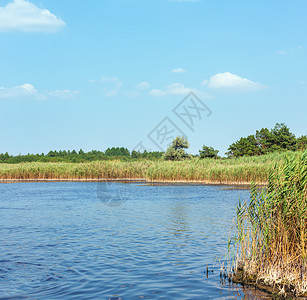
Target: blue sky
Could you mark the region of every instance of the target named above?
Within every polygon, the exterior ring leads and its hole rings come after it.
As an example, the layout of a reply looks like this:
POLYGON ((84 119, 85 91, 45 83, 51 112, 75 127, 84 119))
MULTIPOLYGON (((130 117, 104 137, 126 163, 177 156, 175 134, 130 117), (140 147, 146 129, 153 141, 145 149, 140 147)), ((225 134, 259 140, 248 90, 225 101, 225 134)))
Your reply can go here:
POLYGON ((224 154, 230 144, 242 136, 246 136, 263 127, 272 128, 276 122, 285 122, 297 136, 307 134, 307 96, 307 4, 306 0, 242 1, 216 0, 182 1, 156 0, 108 0, 76 1, 71 0, 9 1, 0 0, 0 73, 1 137, 0 152, 19 153, 38 153, 63 149, 104 150, 108 147, 124 146, 132 149, 140 143, 148 150, 158 150, 157 144, 148 136, 166 116, 188 138, 191 144, 190 153, 197 153, 204 143, 220 150, 220 154, 224 154), (192 130, 172 111, 191 90, 212 113, 195 118, 192 130))

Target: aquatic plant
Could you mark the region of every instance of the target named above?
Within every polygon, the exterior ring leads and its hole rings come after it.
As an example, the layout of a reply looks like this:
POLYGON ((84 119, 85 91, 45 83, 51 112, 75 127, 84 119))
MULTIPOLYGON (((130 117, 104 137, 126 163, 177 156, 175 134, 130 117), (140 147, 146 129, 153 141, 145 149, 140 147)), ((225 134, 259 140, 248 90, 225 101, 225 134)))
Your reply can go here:
POLYGON ((53 163, 34 162, 14 164, 0 164, 0 179, 5 180, 11 179, 18 180, 48 180, 52 179, 67 180, 91 180, 114 179, 145 179, 148 181, 165 181, 169 182, 180 181, 196 181, 206 183, 242 184, 243 183, 248 184, 253 181, 259 184, 264 183, 268 181, 270 171, 274 166, 282 164, 286 156, 297 157, 300 152, 290 152, 288 153, 276 153, 255 157, 243 157, 228 159, 196 158, 180 161, 148 160, 144 159, 122 161, 124 160, 113 160, 78 163, 57 162, 53 163))
POLYGON ((211 183, 238 184, 250 183, 252 181, 256 182, 259 184, 266 183, 268 180, 270 171, 276 163, 278 165, 282 163, 287 155, 293 157, 299 156, 299 152, 291 152, 287 153, 272 153, 272 154, 255 157, 243 157, 228 159, 214 159, 210 158, 198 159, 193 159, 185 161, 158 161, 152 162, 147 170, 147 181, 195 181, 211 183))
POLYGON ((307 292, 307 189, 307 151, 295 157, 287 157, 282 165, 276 165, 270 173, 268 185, 266 190, 259 190, 255 184, 252 185, 250 202, 239 202, 237 207, 235 247, 237 258, 233 278, 239 281, 250 281, 277 288, 280 294, 293 293, 298 296, 307 292))
POLYGON ((111 161, 103 161, 84 163, 46 163, 38 162, 14 164, 0 164, 0 179, 9 180, 67 180, 89 180, 112 179, 122 179, 145 178, 146 174, 146 170, 148 167, 149 161, 136 161, 138 162, 131 161, 127 162, 118 160, 113 160, 111 161))

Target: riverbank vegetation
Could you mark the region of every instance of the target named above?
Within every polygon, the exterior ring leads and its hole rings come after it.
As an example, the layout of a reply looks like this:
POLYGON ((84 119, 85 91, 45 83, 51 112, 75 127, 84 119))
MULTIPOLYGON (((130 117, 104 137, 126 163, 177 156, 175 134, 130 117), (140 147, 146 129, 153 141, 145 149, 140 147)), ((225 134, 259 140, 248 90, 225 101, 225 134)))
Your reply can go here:
POLYGON ((78 163, 95 161, 116 160, 120 159, 123 160, 133 160, 140 159, 155 160, 160 158, 163 156, 163 152, 156 151, 150 152, 145 151, 141 153, 135 150, 131 152, 126 148, 122 147, 112 147, 114 148, 109 148, 104 151, 100 151, 94 150, 88 152, 84 152, 81 148, 79 151, 71 150, 73 151, 67 150, 53 151, 49 151, 48 154, 33 154, 21 155, 14 156, 7 153, 8 152, 0 154, 0 163, 7 163, 11 164, 25 162, 61 162, 78 163))
POLYGON ((210 146, 203 146, 198 155, 188 154, 189 142, 184 136, 175 138, 165 153, 157 151, 149 152, 145 151, 142 153, 134 150, 131 152, 125 147, 109 148, 103 152, 94 150, 86 153, 82 149, 78 151, 51 151, 47 154, 33 154, 12 156, 7 153, 0 155, 0 179, 5 180, 92 180, 115 179, 140 179, 152 182, 157 181, 173 182, 177 181, 186 182, 192 182, 236 184, 248 184, 252 181, 262 184, 267 182, 270 170, 276 165, 283 163, 286 154, 292 157, 298 156, 301 150, 307 149, 307 137, 303 136, 297 139, 285 124, 278 124, 271 130, 263 128, 253 136, 242 138, 229 147, 228 157, 219 158, 217 150, 210 146))
MULTIPOLYGON (((172 143, 165 153, 160 151, 146 151, 141 152, 134 150, 130 151, 124 147, 115 147, 109 148, 104 151, 100 151, 94 150, 86 152, 81 149, 79 151, 71 150, 48 151, 48 153, 19 155, 14 156, 7 153, 0 153, 0 163, 11 164, 25 162, 58 162, 81 163, 97 161, 116 160, 128 161, 143 160, 181 160, 193 158, 211 158, 222 159, 218 155, 219 151, 210 146, 204 145, 198 154, 193 155, 186 152, 189 147, 188 141, 184 138, 177 137, 172 143)), ((234 143, 230 145, 226 154, 229 159, 238 157, 249 156, 257 156, 264 155, 276 152, 293 151, 298 151, 307 149, 307 135, 296 138, 294 134, 290 132, 289 128, 284 123, 277 123, 273 129, 262 128, 254 134, 247 137, 243 137, 234 143)))
POLYGON ((276 163, 278 166, 284 162, 286 155, 293 157, 297 157, 300 152, 289 152, 287 153, 273 153, 266 155, 254 157, 243 157, 228 159, 205 158, 203 159, 195 158, 179 161, 151 160, 108 160, 92 162, 78 163, 71 163, 63 162, 53 163, 37 162, 13 164, 0 164, 0 179, 5 180, 92 180, 115 179, 131 179, 146 180, 149 182, 159 181, 172 182, 178 181, 187 182, 192 182, 236 184, 250 183, 252 181, 262 184, 267 182, 270 171, 276 163))
POLYGON ((237 255, 235 272, 233 277, 235 281, 244 282, 252 282, 256 284, 264 284, 277 289, 280 294, 295 294, 296 296, 307 295, 307 150, 295 156, 287 156, 282 164, 276 165, 270 173, 267 191, 259 191, 255 184, 251 190, 251 198, 249 202, 239 203, 237 209, 235 246, 237 255))
POLYGON ((230 145, 226 154, 230 157, 251 156, 257 156, 275 152, 303 150, 307 148, 307 135, 296 138, 294 134, 290 132, 290 129, 283 123, 277 123, 271 130, 264 128, 258 131, 258 129, 254 135, 250 135, 247 137, 243 137, 234 143, 230 145))

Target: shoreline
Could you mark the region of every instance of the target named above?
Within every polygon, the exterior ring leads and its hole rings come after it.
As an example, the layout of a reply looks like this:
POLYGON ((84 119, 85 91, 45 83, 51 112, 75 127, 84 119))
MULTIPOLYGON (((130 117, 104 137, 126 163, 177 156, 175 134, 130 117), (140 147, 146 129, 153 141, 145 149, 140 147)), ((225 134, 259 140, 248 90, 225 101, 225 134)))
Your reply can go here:
MULTIPOLYGON (((198 180, 148 180, 145 178, 73 178, 69 179, 57 178, 48 179, 44 178, 30 179, 12 179, 0 179, 0 183, 16 183, 39 182, 123 182, 127 183, 131 182, 140 182, 150 184, 191 184, 214 185, 240 186, 249 187, 251 184, 251 182, 245 181, 220 181, 198 180)), ((268 182, 257 182, 257 186, 266 186, 268 182)))
POLYGON ((192 184, 224 185, 229 186, 250 186, 252 181, 261 186, 266 186, 271 171, 275 165, 280 165, 284 159, 284 154, 275 154, 252 158, 243 157, 235 159, 224 160, 208 159, 201 160, 197 158, 181 161, 150 160, 128 161, 115 160, 109 161, 96 161, 80 163, 71 163, 59 162, 55 163, 35 162, 31 162, 15 164, 0 164, 0 182, 24 182, 43 181, 50 182, 54 181, 81 182, 120 181, 143 181, 147 183, 192 184))
POLYGON ((261 280, 257 281, 256 279, 252 278, 247 279, 249 278, 244 279, 244 275, 242 270, 238 270, 235 274, 229 276, 229 279, 234 283, 242 285, 244 288, 244 286, 255 289, 268 294, 269 295, 273 298, 278 299, 286 299, 284 298, 291 299, 306 299, 307 294, 304 294, 300 296, 296 296, 293 292, 289 286, 282 294, 277 284, 273 286, 265 283, 261 280))

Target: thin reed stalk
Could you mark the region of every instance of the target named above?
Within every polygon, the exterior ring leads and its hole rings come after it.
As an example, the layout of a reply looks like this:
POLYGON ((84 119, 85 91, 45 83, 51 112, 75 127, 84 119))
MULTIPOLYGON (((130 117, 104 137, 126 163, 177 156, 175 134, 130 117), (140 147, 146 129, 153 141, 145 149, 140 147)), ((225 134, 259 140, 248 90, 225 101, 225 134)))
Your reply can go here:
POLYGON ((234 278, 243 281, 252 281, 276 288, 280 294, 286 295, 290 293, 298 296, 307 294, 307 271, 306 267, 307 253, 307 151, 295 157, 286 157, 284 164, 275 166, 270 175, 267 190, 259 191, 256 185, 252 184, 250 201, 237 204, 236 234, 234 245, 237 257, 234 278))

